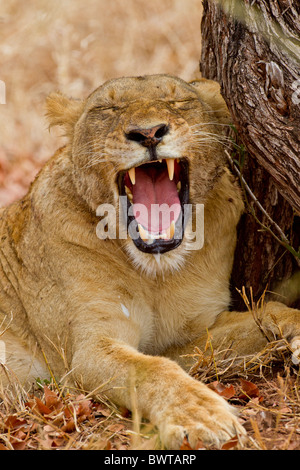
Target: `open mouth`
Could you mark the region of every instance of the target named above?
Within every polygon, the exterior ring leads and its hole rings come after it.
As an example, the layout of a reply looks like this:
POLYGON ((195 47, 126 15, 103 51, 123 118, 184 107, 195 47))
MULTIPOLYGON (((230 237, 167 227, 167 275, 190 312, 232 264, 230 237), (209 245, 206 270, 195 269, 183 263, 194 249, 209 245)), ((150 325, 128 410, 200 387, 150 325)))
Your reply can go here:
POLYGON ((118 179, 119 190, 120 196, 126 196, 126 204, 123 204, 123 210, 126 214, 128 232, 138 249, 147 253, 164 253, 178 247, 182 241, 184 233, 184 208, 189 200, 188 162, 184 159, 169 159, 151 161, 139 166, 131 168, 127 171, 120 172, 118 179))

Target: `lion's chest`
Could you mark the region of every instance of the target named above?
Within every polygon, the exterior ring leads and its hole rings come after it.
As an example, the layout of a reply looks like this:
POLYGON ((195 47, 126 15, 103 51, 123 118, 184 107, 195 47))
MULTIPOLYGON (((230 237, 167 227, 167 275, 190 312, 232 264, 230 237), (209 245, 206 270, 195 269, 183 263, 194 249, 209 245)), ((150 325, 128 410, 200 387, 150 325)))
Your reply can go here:
POLYGON ((139 349, 143 352, 149 354, 161 354, 164 350, 172 345, 183 345, 200 336, 206 328, 213 324, 218 314, 227 307, 228 299, 227 291, 224 290, 224 295, 217 297, 209 290, 214 288, 206 286, 200 284, 196 286, 187 286, 184 288, 179 288, 175 291, 167 288, 151 291, 151 296, 147 295, 134 297, 129 308, 122 304, 123 313, 134 322, 139 325, 140 334, 139 349))

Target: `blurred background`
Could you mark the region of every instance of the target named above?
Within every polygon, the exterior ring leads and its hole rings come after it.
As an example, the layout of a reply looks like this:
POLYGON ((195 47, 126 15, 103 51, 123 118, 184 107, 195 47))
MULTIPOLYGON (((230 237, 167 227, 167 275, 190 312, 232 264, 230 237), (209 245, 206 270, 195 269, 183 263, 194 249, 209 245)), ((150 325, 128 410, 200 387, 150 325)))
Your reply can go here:
POLYGON ((201 0, 28 0, 0 0, 0 79, 6 84, 6 104, 0 104, 0 207, 22 197, 41 166, 63 142, 59 130, 52 129, 50 134, 44 115, 45 98, 50 92, 59 90, 76 98, 84 98, 104 81, 118 76, 160 73, 170 73, 189 81, 199 76, 199 66, 201 39, 200 28, 202 5, 201 0))

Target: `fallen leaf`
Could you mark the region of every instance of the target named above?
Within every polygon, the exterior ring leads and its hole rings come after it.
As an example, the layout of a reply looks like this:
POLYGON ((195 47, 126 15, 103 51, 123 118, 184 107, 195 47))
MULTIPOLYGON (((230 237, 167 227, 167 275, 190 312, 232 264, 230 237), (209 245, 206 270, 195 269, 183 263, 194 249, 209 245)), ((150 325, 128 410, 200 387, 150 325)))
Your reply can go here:
POLYGON ((77 415, 80 416, 86 416, 86 417, 90 415, 92 411, 91 408, 91 401, 89 400, 81 400, 79 403, 77 411, 77 415))
POLYGON ((200 440, 198 440, 194 449, 195 450, 205 449, 205 447, 202 441, 200 440))
POLYGON ((117 433, 121 431, 126 427, 122 424, 114 423, 116 424, 109 425, 107 428, 110 432, 117 433))
POLYGON ((21 429, 20 429, 13 433, 14 438, 18 440, 18 441, 25 440, 27 436, 27 434, 21 429))
POLYGON ((285 413, 289 414, 292 413, 292 409, 290 407, 284 406, 280 408, 279 411, 281 413, 285 413))
POLYGON ((185 436, 181 445, 180 450, 196 450, 205 449, 205 447, 202 441, 200 440, 198 440, 194 448, 192 448, 189 442, 187 437, 185 436))
POLYGON ((54 448, 61 447, 65 444, 66 440, 63 438, 56 438, 55 440, 54 438, 51 444, 51 447, 54 448))
POLYGON ((94 404, 94 409, 96 409, 98 413, 105 417, 107 417, 111 416, 112 413, 108 408, 101 404, 94 404))
POLYGON ((62 426, 61 430, 68 433, 73 432, 76 428, 75 423, 73 418, 69 418, 71 419, 63 426, 62 426))
POLYGON ((238 440, 237 436, 235 436, 224 444, 223 445, 221 449, 224 450, 228 450, 234 447, 238 444, 238 440))
POLYGON ((131 412, 128 408, 124 407, 121 407, 120 409, 120 413, 122 417, 127 418, 129 418, 131 416, 131 412))
POLYGON ((112 445, 110 441, 108 440, 107 442, 104 450, 111 450, 112 449, 112 445))
POLYGON ((47 415, 51 414, 52 410, 48 407, 37 397, 35 397, 36 406, 39 412, 43 415, 47 415))
POLYGON ((63 411, 65 418, 68 419, 72 418, 74 413, 71 410, 69 406, 66 406, 63 411))
POLYGON ((245 408, 243 411, 243 416, 248 417, 252 417, 257 415, 258 414, 258 410, 257 409, 249 408, 245 408))
POLYGON ((51 435, 55 435, 57 432, 57 431, 54 426, 50 424, 46 424, 43 428, 43 431, 47 434, 51 435))
POLYGON ((250 398, 260 398, 260 393, 258 387, 253 383, 244 379, 240 378, 240 382, 243 394, 242 392, 238 397, 238 398, 243 400, 247 400, 250 398))
POLYGON ((276 423, 276 421, 275 417, 273 413, 267 410, 262 410, 257 413, 256 420, 258 424, 260 429, 265 429, 274 427, 276 423))
POLYGON ((24 441, 14 441, 16 442, 12 442, 11 444, 14 450, 24 450, 26 446, 26 442, 24 441))
POLYGON ((21 420, 15 416, 11 415, 9 415, 4 424, 6 429, 15 430, 27 424, 27 421, 25 420, 21 420))
POLYGON ((218 381, 215 381, 210 384, 209 383, 209 387, 221 396, 228 399, 233 398, 236 394, 236 392, 233 386, 234 385, 225 385, 218 381))
POLYGON ((193 450, 192 447, 191 447, 187 437, 185 436, 181 445, 180 450, 193 450))
POLYGON ((61 400, 54 391, 52 391, 46 386, 44 386, 45 402, 46 406, 51 410, 61 409, 63 406, 63 404, 61 400))

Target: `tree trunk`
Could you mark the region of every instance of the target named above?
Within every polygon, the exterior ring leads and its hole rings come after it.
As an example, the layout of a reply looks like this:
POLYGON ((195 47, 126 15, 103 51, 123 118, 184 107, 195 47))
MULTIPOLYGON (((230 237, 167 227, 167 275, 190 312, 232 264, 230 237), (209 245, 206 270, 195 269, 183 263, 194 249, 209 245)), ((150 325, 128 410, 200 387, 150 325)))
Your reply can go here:
MULTIPOLYGON (((248 195, 246 205, 247 210, 238 227, 238 240, 232 277, 233 308, 242 308, 243 302, 236 289, 251 286, 256 300, 266 288, 273 290, 284 280, 289 278, 299 267, 300 161, 300 3, 295 0, 203 0, 201 73, 204 77, 216 80, 221 84, 221 91, 231 113, 233 124, 246 149, 246 157, 241 171, 243 177, 266 212, 259 210, 253 199, 248 195), (266 230, 262 230, 256 216, 264 226, 269 227, 285 246, 266 230), (269 216, 280 227, 281 231, 270 221, 269 216), (255 218, 251 212, 255 207, 255 218)), ((290 298, 276 298, 289 304, 298 305, 295 292, 290 298)), ((300 290, 299 276, 295 290, 300 290)))

